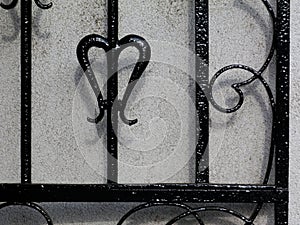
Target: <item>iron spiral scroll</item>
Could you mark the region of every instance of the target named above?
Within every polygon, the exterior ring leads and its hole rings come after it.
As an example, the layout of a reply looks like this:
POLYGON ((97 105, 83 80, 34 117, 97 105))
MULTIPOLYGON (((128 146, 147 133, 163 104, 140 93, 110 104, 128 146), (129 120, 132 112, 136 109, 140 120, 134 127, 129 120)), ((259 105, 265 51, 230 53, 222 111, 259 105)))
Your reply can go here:
MULTIPOLYGON (((270 179, 274 159, 275 151, 276 118, 275 117, 276 113, 276 109, 275 100, 272 91, 270 87, 262 75, 269 66, 274 56, 275 51, 276 47, 276 21, 277 19, 274 11, 268 0, 261 0, 268 12, 272 21, 273 30, 273 34, 271 47, 267 58, 264 63, 259 70, 256 70, 247 65, 235 64, 230 65, 223 68, 218 71, 213 77, 210 82, 210 86, 209 99, 211 103, 215 108, 221 112, 226 113, 232 113, 238 111, 244 103, 244 95, 241 87, 248 85, 257 80, 262 84, 268 96, 272 112, 272 119, 271 140, 269 152, 268 161, 265 174, 262 185, 267 185, 270 179), (216 103, 213 97, 212 90, 215 83, 218 78, 225 72, 233 69, 237 69, 244 70, 249 72, 254 76, 242 82, 232 84, 231 88, 232 87, 238 95, 239 99, 238 103, 234 107, 226 109, 216 103)), ((257 217, 262 208, 263 204, 259 203, 254 210, 247 223, 244 225, 249 225, 253 223, 257 217)))
MULTIPOLYGON (((116 135, 118 127, 117 124, 118 115, 125 124, 130 126, 135 124, 139 121, 136 118, 130 119, 126 117, 125 112, 126 106, 134 87, 148 66, 151 56, 151 49, 149 43, 143 38, 137 35, 131 34, 119 39, 118 34, 118 0, 108 0, 108 36, 106 38, 97 34, 90 34, 83 38, 79 43, 77 49, 77 56, 80 64, 97 99, 99 114, 94 118, 87 118, 87 121, 93 123, 100 123, 107 115, 107 123, 108 135, 107 140, 108 152, 113 158, 118 159, 118 140, 116 135), (139 53, 139 58, 133 70, 128 82, 128 86, 122 99, 118 99, 118 64, 120 53, 129 47, 133 47, 137 49, 139 53), (105 99, 96 78, 88 55, 89 50, 94 47, 101 49, 105 52, 107 57, 108 79, 107 99, 105 99), (116 106, 118 112, 114 112, 113 106, 116 106)), ((252 83, 257 80, 261 83, 267 93, 271 107, 272 113, 272 122, 271 139, 267 167, 262 184, 267 185, 270 179, 275 153, 276 115, 276 106, 274 97, 272 91, 267 82, 262 76, 270 64, 273 58, 276 47, 277 24, 277 18, 271 5, 268 0, 261 0, 268 12, 271 18, 273 27, 273 36, 272 45, 266 60, 258 70, 246 65, 236 64, 229 65, 219 70, 210 81, 206 90, 199 84, 195 82, 196 87, 201 93, 206 95, 206 99, 211 103, 214 108, 224 113, 233 113, 238 111, 243 105, 245 96, 241 88, 252 83), (225 108, 219 105, 215 100, 213 96, 213 88, 216 82, 225 72, 238 69, 252 73, 252 77, 244 81, 230 85, 240 98, 238 102, 234 107, 229 108, 225 108)), ((171 225, 189 216, 193 216, 196 222, 200 225, 205 225, 200 215, 205 212, 220 212, 235 217, 245 225, 254 225, 257 217, 261 211, 263 203, 258 202, 250 216, 246 216, 235 210, 219 206, 208 206, 192 207, 180 201, 176 202, 164 202, 163 199, 157 199, 157 202, 150 202, 142 204, 128 211, 119 221, 116 225, 122 225, 134 214, 142 210, 155 207, 173 207, 185 210, 170 220, 165 225, 171 225)), ((12 206, 19 206, 28 207, 40 213, 46 221, 48 225, 53 225, 53 222, 48 213, 36 203, 28 202, 8 202, 0 205, 0 210, 12 206)), ((118 166, 117 162, 107 161, 108 169, 107 184, 118 184, 118 166)), ((4 9, 12 9, 18 4, 18 0, 13 0, 8 4, 0 3, 0 6, 4 9)), ((52 2, 46 4, 38 0, 33 0, 39 8, 48 9, 52 7, 52 2)), ((25 171, 22 183, 31 183, 30 171, 25 171)), ((207 146, 204 146, 200 155, 203 156, 207 146)), ((209 145, 207 140, 204 145, 209 145)), ((199 138, 198 143, 202 142, 199 138)))

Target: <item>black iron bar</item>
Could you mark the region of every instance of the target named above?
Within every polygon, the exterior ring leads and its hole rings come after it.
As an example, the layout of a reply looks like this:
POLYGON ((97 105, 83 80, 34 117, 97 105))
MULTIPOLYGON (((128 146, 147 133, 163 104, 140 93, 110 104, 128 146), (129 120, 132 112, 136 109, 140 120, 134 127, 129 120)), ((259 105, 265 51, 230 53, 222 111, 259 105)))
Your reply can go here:
POLYGON ((290 24, 290 5, 289 0, 277 0, 277 29, 276 27, 277 36, 277 65, 276 88, 276 99, 277 103, 276 112, 276 166, 276 174, 275 176, 276 180, 276 184, 280 187, 288 187, 289 168, 288 164, 289 160, 289 80, 290 60, 289 56, 290 48, 290 32, 289 28, 290 24))
POLYGON ((108 37, 108 41, 111 45, 112 48, 115 48, 118 41, 118 0, 108 0, 108 37))
POLYGON ((196 135, 197 139, 196 148, 196 183, 209 183, 209 154, 208 150, 209 128, 209 104, 207 96, 208 91, 209 75, 209 28, 208 7, 209 5, 208 0, 195 0, 195 34, 196 68, 196 79, 195 79, 197 83, 196 88, 196 120, 198 123, 196 127, 196 135), (206 151, 206 157, 203 156, 206 151))
POLYGON ((286 195, 287 196, 282 197, 281 200, 282 201, 277 202, 274 204, 275 212, 275 225, 288 225, 288 214, 289 206, 288 202, 289 196, 288 191, 286 195))
POLYGON ((108 153, 107 160, 107 183, 118 183, 118 137, 117 139, 118 131, 118 111, 115 107, 119 106, 114 104, 119 104, 116 101, 118 97, 118 68, 119 52, 117 48, 118 38, 118 0, 108 0, 108 42, 111 50, 107 52, 107 65, 108 69, 107 96, 108 107, 107 112, 107 149, 108 153))
MULTIPOLYGON (((97 35, 90 35, 84 38, 80 43, 77 50, 78 58, 97 96, 100 112, 97 118, 88 121, 98 123, 103 119, 105 110, 107 110, 107 147, 108 151, 107 172, 107 184, 86 185, 82 184, 67 184, 63 185, 49 184, 31 184, 31 83, 32 61, 31 53, 32 49, 32 0, 21 0, 21 184, 0 184, 0 201, 5 203, 1 205, 0 209, 12 205, 22 205, 34 208, 43 214, 47 220, 48 224, 52 225, 52 221, 44 210, 29 202, 150 202, 142 207, 154 205, 177 205, 185 207, 183 203, 230 203, 234 202, 247 203, 259 203, 250 219, 236 212, 227 210, 231 215, 239 217, 248 224, 252 224, 261 209, 263 203, 274 203, 275 217, 275 225, 281 225, 288 224, 288 210, 289 128, 289 80, 290 0, 277 0, 277 19, 273 12, 272 7, 267 0, 262 0, 273 20, 275 29, 276 45, 273 44, 269 55, 262 68, 258 71, 245 65, 235 64, 222 68, 209 83, 209 16, 209 0, 195 0, 195 18, 196 86, 196 106, 198 125, 196 133, 198 138, 196 148, 196 183, 182 184, 171 184, 125 185, 118 184, 118 113, 123 122, 128 125, 134 125, 138 119, 130 120, 125 115, 125 107, 135 83, 141 76, 145 70, 150 60, 151 52, 150 46, 145 39, 136 35, 128 35, 119 41, 118 34, 118 0, 108 0, 108 35, 107 39, 97 35), (270 99, 275 123, 271 146, 268 168, 265 179, 262 185, 209 184, 208 157, 204 157, 205 150, 208 154, 209 122, 209 110, 208 99, 221 112, 232 113, 236 111, 243 105, 244 97, 241 87, 251 83, 258 79, 266 90, 270 99), (234 108, 224 109, 213 100, 211 92, 212 86, 217 78, 223 73, 232 69, 243 69, 253 74, 252 78, 241 83, 237 83, 232 86, 240 97, 240 101, 234 108), (139 61, 136 65, 129 82, 129 86, 125 92, 123 100, 118 100, 118 63, 120 52, 132 45, 139 50, 139 61), (92 46, 104 49, 107 54, 108 70, 107 100, 103 100, 102 94, 94 76, 88 57, 88 51, 92 46), (275 48, 277 53, 276 105, 271 90, 267 82, 263 78, 262 74, 270 64, 275 48), (276 146, 275 157, 275 185, 268 185, 272 162, 274 145, 276 146)), ((172 220, 174 221, 199 211, 217 210, 226 212, 225 208, 218 207, 190 209, 172 220)), ((0 3, 1 8, 10 9, 16 6, 19 0, 14 0, 9 4, 0 3)), ((34 0, 38 7, 45 9, 52 7, 52 3, 44 4, 38 0, 34 0)))
POLYGON ((274 186, 252 185, 228 185, 222 184, 218 185, 204 184, 163 184, 141 185, 123 185, 119 184, 87 185, 71 184, 67 185, 43 184, 0 184, 0 201, 4 202, 19 201, 24 202, 28 201, 41 202, 177 202, 204 203, 213 202, 211 203, 225 202, 229 203, 234 202, 246 203, 265 202, 273 203, 279 201, 284 198, 288 197, 287 189, 278 189, 274 186))
MULTIPOLYGON (((277 54, 276 97, 277 104, 276 105, 276 140, 275 144, 276 148, 275 159, 275 183, 278 188, 288 188, 289 172, 289 86, 290 54, 290 0, 277 0, 277 13, 276 40, 277 54)), ((289 199, 287 195, 284 199, 283 197, 280 202, 275 203, 275 225, 284 225, 288 224, 288 205, 289 199)))
POLYGON ((31 183, 31 83, 32 61, 31 50, 32 34, 32 0, 22 0, 21 3, 21 183, 31 183))

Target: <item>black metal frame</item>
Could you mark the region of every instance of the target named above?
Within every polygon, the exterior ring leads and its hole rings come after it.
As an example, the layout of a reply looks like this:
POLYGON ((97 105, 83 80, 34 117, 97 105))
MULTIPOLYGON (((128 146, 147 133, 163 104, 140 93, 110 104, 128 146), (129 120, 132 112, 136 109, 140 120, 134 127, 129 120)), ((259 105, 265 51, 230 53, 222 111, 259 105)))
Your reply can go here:
MULTIPOLYGON (((118 0, 108 0, 108 39, 97 35, 88 35, 79 43, 77 51, 78 60, 83 68, 97 98, 99 107, 99 116, 95 119, 88 118, 89 122, 99 123, 107 113, 107 145, 109 157, 107 163, 108 167, 107 184, 89 185, 77 184, 79 185, 33 184, 31 180, 31 57, 32 0, 20 0, 21 4, 21 183, 15 184, 0 184, 0 201, 5 203, 0 205, 0 209, 13 205, 23 205, 34 209, 41 213, 49 224, 53 224, 52 220, 44 210, 32 202, 148 202, 133 209, 122 218, 118 224, 120 225, 132 214, 142 209, 157 206, 165 205, 183 208, 186 212, 171 220, 168 224, 172 224, 186 216, 193 215, 200 225, 204 224, 200 217, 197 213, 205 211, 219 211, 230 214, 238 218, 247 225, 253 224, 264 203, 275 203, 275 225, 281 225, 288 224, 288 190, 289 148, 289 20, 290 0, 277 0, 277 16, 267 0, 262 0, 273 21, 274 31, 274 37, 273 44, 268 57, 260 70, 256 70, 245 65, 234 64, 223 68, 209 82, 208 73, 209 56, 208 51, 209 37, 208 4, 209 0, 195 0, 196 59, 196 107, 199 124, 197 131, 198 142, 196 148, 196 181, 192 184, 160 184, 128 185, 118 184, 118 167, 117 160, 110 160, 118 158, 118 142, 116 134, 118 128, 117 121, 119 115, 124 123, 131 125, 135 124, 138 120, 130 120, 126 118, 124 113, 127 101, 135 84, 141 76, 149 62, 151 54, 150 46, 144 38, 134 35, 130 35, 118 40, 118 0), (231 113, 237 111, 243 104, 244 96, 240 87, 249 84, 255 80, 259 80, 268 93, 273 115, 272 139, 270 149, 269 161, 265 178, 261 185, 246 185, 209 184, 208 169, 204 169, 203 154, 207 149, 209 126, 209 102, 218 110, 225 113, 231 113), (246 70, 253 74, 250 79, 240 83, 233 84, 232 88, 240 95, 240 101, 236 106, 230 109, 224 109, 215 102, 212 96, 212 88, 216 80, 221 74, 230 69, 239 69, 246 70), (132 46, 138 49, 140 56, 129 81, 128 87, 122 100, 117 99, 118 95, 118 56, 127 46, 132 46), (107 52, 108 70, 107 100, 104 100, 88 59, 88 52, 91 47, 103 48, 107 52), (211 206, 192 208, 185 203, 258 203, 252 215, 248 218, 235 211, 223 207, 211 206), (267 83, 262 75, 273 57, 276 49, 277 64, 276 87, 276 101, 267 83), (275 185, 268 184, 271 169, 275 164, 275 185)), ((13 0, 11 4, 6 5, 1 2, 0 6, 5 9, 13 9, 17 4, 19 0, 13 0)), ((48 9, 52 7, 52 3, 43 4, 38 0, 33 0, 39 8, 48 9)))

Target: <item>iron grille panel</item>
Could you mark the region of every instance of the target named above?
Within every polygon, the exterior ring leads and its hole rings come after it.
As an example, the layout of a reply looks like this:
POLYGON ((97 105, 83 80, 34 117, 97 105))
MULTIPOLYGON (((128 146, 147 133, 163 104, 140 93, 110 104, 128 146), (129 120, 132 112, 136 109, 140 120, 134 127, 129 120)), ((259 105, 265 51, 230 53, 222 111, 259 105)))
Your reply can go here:
POLYGON ((219 211, 237 218, 245 224, 249 225, 253 224, 264 203, 275 203, 275 225, 288 224, 288 208, 289 128, 289 20, 290 1, 286 0, 277 0, 277 14, 267 0, 261 0, 266 8, 273 22, 274 35, 271 49, 267 58, 262 67, 258 71, 246 65, 233 64, 221 69, 209 81, 209 0, 195 0, 195 51, 196 55, 195 96, 196 115, 198 123, 196 134, 198 138, 195 151, 196 157, 195 161, 196 175, 195 183, 183 184, 158 184, 130 185, 118 184, 118 161, 113 159, 118 159, 118 115, 123 122, 129 126, 139 123, 137 119, 130 119, 126 117, 125 110, 127 102, 135 85, 139 80, 147 67, 151 57, 151 47, 145 38, 135 35, 129 35, 120 39, 118 33, 118 0, 108 0, 108 33, 106 38, 96 34, 90 34, 83 38, 78 45, 77 52, 78 61, 83 69, 98 101, 99 115, 95 118, 88 118, 88 122, 95 123, 101 123, 104 117, 107 116, 107 143, 108 153, 107 168, 107 184, 95 184, 91 185, 79 184, 32 184, 31 148, 32 132, 31 122, 32 118, 31 106, 32 50, 32 8, 35 4, 42 9, 50 9, 56 5, 49 3, 45 4, 37 0, 13 0, 8 4, 0 3, 3 9, 13 9, 19 2, 21 10, 21 155, 21 182, 17 184, 0 183, 0 202, 7 202, 0 205, 0 209, 15 205, 19 205, 29 207, 37 211, 44 217, 48 224, 53 224, 50 216, 39 205, 32 202, 147 202, 130 211, 119 220, 119 225, 123 224, 131 215, 143 209, 158 206, 173 206, 187 210, 171 220, 168 224, 172 224, 188 216, 193 215, 199 224, 204 225, 198 212, 219 211), (209 104, 224 113, 231 113, 240 109, 244 101, 244 95, 241 88, 255 81, 259 81, 267 92, 272 109, 273 121, 271 142, 269 159, 263 183, 259 185, 241 184, 209 184, 208 158, 202 157, 208 149, 209 127, 209 104), (251 78, 242 82, 233 84, 232 87, 239 96, 239 103, 231 108, 224 108, 215 101, 212 94, 213 87, 220 74, 233 69, 245 70, 252 74, 251 78), (135 47, 139 53, 139 59, 135 66, 123 98, 118 100, 118 62, 120 53, 128 47, 135 47), (108 82, 107 87, 107 100, 103 97, 88 56, 88 52, 93 46, 102 49, 107 53, 108 82), (187 203, 254 203, 258 204, 249 218, 236 211, 221 206, 205 206, 197 208, 190 207, 187 203), (262 75, 274 57, 276 51, 277 68, 276 81, 276 98, 272 92, 268 84, 262 75), (270 185, 269 180, 272 168, 275 164, 275 185, 270 185), (117 101, 117 110, 112 108, 117 101))

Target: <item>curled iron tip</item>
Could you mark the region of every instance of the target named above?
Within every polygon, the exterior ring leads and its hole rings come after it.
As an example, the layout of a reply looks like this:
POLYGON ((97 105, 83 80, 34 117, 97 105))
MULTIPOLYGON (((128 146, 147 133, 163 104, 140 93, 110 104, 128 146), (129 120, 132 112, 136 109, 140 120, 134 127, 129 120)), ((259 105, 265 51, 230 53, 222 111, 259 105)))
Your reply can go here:
POLYGON ((122 121, 126 124, 130 126, 134 125, 138 123, 137 119, 130 120, 126 118, 125 113, 125 109, 129 98, 132 92, 132 91, 140 78, 145 71, 149 63, 151 55, 151 49, 149 43, 143 38, 139 36, 135 35, 129 35, 122 38, 119 42, 120 47, 120 51, 122 51, 129 47, 135 47, 139 52, 139 58, 133 70, 127 87, 124 94, 123 99, 120 103, 119 101, 120 107, 120 117, 122 121))
POLYGON ((19 0, 14 0, 9 4, 5 4, 1 2, 0 4, 0 8, 1 6, 2 8, 7 10, 12 9, 17 5, 18 1, 19 0))
POLYGON ((104 110, 103 111, 100 107, 100 112, 98 116, 95 118, 94 119, 89 117, 87 119, 88 122, 97 124, 103 120, 104 116, 105 115, 104 110))
POLYGON ((53 5, 53 3, 51 2, 47 4, 45 4, 41 2, 39 1, 41 0, 34 0, 37 6, 42 9, 48 9, 52 7, 53 5))
POLYGON ((138 119, 136 119, 130 120, 125 117, 124 113, 119 114, 122 116, 120 116, 123 122, 127 125, 132 126, 138 123, 138 119))
POLYGON ((97 117, 93 119, 94 118, 87 117, 87 120, 88 122, 97 124, 102 121, 103 118, 104 117, 100 115, 98 116, 97 117))

